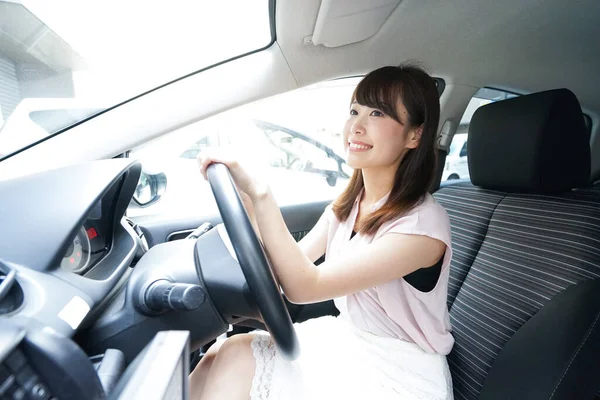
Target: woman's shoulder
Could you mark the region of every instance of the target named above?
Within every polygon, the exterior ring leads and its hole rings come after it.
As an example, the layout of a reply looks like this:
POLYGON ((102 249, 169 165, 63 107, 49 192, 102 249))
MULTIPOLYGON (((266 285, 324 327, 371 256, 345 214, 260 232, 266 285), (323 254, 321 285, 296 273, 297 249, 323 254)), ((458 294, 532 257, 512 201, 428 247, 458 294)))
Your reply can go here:
POLYGON ((422 216, 447 220, 449 224, 449 218, 446 209, 440 204, 436 200, 431 194, 427 193, 424 197, 423 201, 413 209, 422 216))
POLYGON ((448 215, 444 207, 439 204, 430 194, 426 194, 420 203, 415 206, 406 213, 382 225, 378 233, 380 235, 391 232, 413 234, 424 234, 430 236, 438 236, 445 237, 450 235, 450 224, 448 215))
POLYGON ((329 223, 335 222, 339 222, 333 210, 333 203, 331 203, 326 206, 322 215, 322 217, 326 219, 329 223))

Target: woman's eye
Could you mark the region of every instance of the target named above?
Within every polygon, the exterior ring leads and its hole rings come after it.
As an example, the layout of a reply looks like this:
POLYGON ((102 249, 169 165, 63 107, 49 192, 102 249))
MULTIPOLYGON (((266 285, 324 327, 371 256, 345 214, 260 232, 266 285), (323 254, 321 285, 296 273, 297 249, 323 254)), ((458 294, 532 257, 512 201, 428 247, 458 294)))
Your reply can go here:
POLYGON ((372 111, 371 115, 377 117, 382 117, 386 115, 381 112, 377 110, 373 110, 375 111, 372 111))
POLYGON ((352 109, 350 111, 350 115, 356 115, 358 114, 356 110, 352 109))

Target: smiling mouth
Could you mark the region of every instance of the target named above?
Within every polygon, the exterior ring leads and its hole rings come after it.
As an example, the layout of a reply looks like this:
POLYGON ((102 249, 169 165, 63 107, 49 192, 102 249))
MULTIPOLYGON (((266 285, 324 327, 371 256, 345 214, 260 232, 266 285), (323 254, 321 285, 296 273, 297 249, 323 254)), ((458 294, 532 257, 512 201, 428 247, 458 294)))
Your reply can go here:
POLYGON ((349 143, 349 149, 352 150, 368 150, 372 148, 373 146, 366 145, 362 144, 353 143, 349 143))

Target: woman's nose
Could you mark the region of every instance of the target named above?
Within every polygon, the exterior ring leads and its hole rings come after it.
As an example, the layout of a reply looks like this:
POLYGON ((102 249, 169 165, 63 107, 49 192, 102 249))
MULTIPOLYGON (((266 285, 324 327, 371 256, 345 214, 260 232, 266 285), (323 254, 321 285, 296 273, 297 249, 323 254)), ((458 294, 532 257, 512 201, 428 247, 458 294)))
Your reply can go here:
POLYGON ((351 126, 351 133, 361 135, 359 134, 364 134, 365 131, 363 121, 361 117, 357 116, 353 122, 351 126))

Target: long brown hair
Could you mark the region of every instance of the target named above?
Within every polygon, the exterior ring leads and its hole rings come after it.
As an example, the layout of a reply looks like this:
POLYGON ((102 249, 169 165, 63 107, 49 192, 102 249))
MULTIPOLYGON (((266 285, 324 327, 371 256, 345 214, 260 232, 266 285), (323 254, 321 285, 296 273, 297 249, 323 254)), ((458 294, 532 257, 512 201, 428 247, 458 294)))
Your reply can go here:
MULTIPOLYGON (((421 68, 412 64, 403 64, 399 66, 386 66, 371 72, 360 82, 354 92, 352 100, 361 105, 378 109, 400 123, 396 102, 400 99, 407 111, 409 128, 423 127, 419 145, 414 149, 409 149, 403 158, 396 172, 393 186, 388 199, 383 206, 366 217, 359 227, 359 232, 368 235, 374 235, 383 223, 399 217, 421 202, 435 180, 436 155, 434 146, 438 128, 440 113, 438 92, 433 78, 421 68)), ((356 169, 353 174, 346 189, 333 203, 333 211, 340 222, 348 219, 354 204, 364 186, 362 170, 356 169)))

